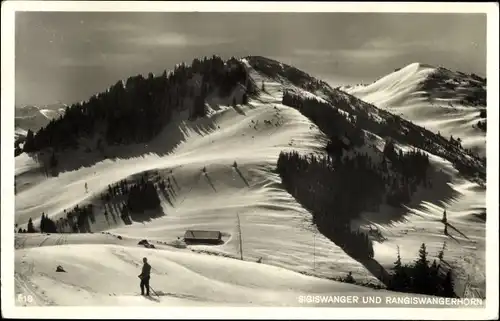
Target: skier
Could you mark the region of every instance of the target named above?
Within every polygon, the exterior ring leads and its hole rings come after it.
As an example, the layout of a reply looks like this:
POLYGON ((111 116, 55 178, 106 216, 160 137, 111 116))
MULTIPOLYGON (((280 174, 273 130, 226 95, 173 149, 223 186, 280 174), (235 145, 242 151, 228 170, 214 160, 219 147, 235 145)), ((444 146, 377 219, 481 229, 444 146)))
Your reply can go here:
POLYGON ((85 184, 85 192, 88 193, 88 186, 86 181, 85 184))
POLYGON ((147 258, 143 258, 144 265, 143 265, 141 274, 138 276, 141 280, 140 285, 141 291, 141 295, 144 295, 144 287, 146 287, 146 296, 150 296, 150 289, 149 284, 151 267, 147 262, 147 258))

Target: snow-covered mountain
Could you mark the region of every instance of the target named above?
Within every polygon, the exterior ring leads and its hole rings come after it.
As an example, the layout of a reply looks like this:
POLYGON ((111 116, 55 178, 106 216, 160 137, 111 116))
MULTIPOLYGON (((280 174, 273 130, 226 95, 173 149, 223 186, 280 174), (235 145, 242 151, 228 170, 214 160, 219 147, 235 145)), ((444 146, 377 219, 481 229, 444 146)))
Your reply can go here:
MULTIPOLYGON (((235 87, 228 97, 219 97, 216 90, 206 100, 209 111, 205 117, 191 119, 180 113, 148 143, 106 146, 106 158, 97 160, 97 151, 90 150, 92 137, 80 140, 88 146, 58 154, 58 176, 45 176, 40 168, 40 154, 24 153, 16 158, 16 185, 15 220, 19 227, 26 228, 30 217, 38 227, 42 212, 56 222, 66 218, 68 212, 91 204, 95 218, 89 226, 92 233, 16 233, 15 278, 16 293, 31 294, 38 305, 266 305, 299 306, 298 296, 302 294, 357 294, 370 293, 400 295, 386 290, 375 290, 375 286, 383 287, 379 271, 392 268, 398 247, 404 264, 414 261, 422 242, 426 243, 430 261, 436 257, 439 250, 446 244, 446 262, 456 270, 455 291, 462 296, 485 296, 485 222, 477 217, 485 214, 485 167, 482 160, 429 131, 362 100, 389 103, 377 97, 390 93, 403 99, 416 90, 414 78, 425 79, 431 74, 430 68, 413 64, 365 89, 363 100, 328 85, 295 68, 267 58, 252 56, 240 60, 248 73, 247 88, 252 82, 260 89, 244 103, 242 99, 242 85, 235 87), (342 141, 351 146, 345 157, 367 155, 372 163, 384 162, 384 146, 390 137, 401 154, 417 149, 429 157, 430 168, 427 175, 433 186, 418 187, 407 206, 397 209, 385 205, 363 213, 352 225, 360 229, 376 228, 383 237, 373 243, 374 255, 371 264, 358 260, 321 232, 311 212, 287 191, 275 169, 281 151, 296 151, 302 154, 324 155, 329 130, 308 117, 307 105, 295 108, 283 103, 285 92, 302 101, 318 101, 321 108, 334 109, 344 119, 342 124, 355 124, 353 132, 364 136, 361 143, 352 142, 356 134, 342 133, 342 141), (121 211, 124 201, 120 193, 108 201, 104 195, 125 180, 133 180, 146 173, 156 181, 169 180, 165 193, 159 193, 162 209, 160 215, 126 222, 121 211), (151 285, 160 297, 147 300, 137 295, 139 291, 137 275, 142 257, 147 257, 153 268, 151 285), (222 231, 222 245, 188 245, 181 240, 187 229, 222 231), (363 286, 343 283, 332 279, 349 273, 363 286), (450 235, 443 234, 442 214, 445 209, 450 226, 450 235), (144 239, 155 246, 149 249, 137 243, 144 239), (62 265, 66 272, 56 272, 56 265, 62 265)), ((188 111, 193 102, 185 99, 180 105, 188 111)), ((200 77, 192 74, 191 83, 196 84, 200 77)), ((419 95, 410 95, 417 102, 419 95)))
POLYGON ((475 151, 484 157, 486 150, 486 133, 478 127, 478 122, 486 120, 485 114, 486 108, 486 79, 474 74, 469 75, 464 73, 451 71, 445 68, 418 63, 412 63, 383 77, 369 85, 345 86, 340 89, 380 108, 386 109, 411 121, 420 126, 427 128, 448 138, 453 135, 454 139, 460 138, 462 145, 475 151))
POLYGON ((63 114, 65 109, 66 105, 62 104, 51 104, 53 105, 38 106, 28 105, 16 108, 15 109, 15 120, 16 138, 25 136, 28 130, 36 131, 43 127, 47 125, 51 120, 56 118, 63 114))

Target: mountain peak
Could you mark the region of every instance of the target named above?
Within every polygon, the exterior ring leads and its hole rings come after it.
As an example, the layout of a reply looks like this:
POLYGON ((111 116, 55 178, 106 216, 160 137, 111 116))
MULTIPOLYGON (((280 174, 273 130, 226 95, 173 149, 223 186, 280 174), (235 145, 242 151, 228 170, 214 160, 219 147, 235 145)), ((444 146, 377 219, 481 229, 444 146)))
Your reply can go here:
POLYGON ((417 71, 429 69, 436 69, 436 67, 432 65, 424 63, 418 62, 413 62, 401 68, 397 68, 393 71, 395 72, 412 71, 417 71))

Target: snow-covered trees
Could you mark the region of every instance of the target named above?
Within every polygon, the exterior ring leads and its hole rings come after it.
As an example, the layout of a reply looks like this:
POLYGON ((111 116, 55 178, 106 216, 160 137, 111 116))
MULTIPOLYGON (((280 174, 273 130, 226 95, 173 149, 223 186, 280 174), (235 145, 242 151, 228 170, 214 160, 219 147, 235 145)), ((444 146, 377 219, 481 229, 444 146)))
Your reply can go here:
POLYGON ((160 206, 160 200, 157 193, 156 189, 153 183, 149 181, 143 179, 137 184, 132 185, 128 194, 127 201, 127 207, 131 213, 141 213, 145 211, 150 210, 158 209, 160 206))
POLYGON ((332 140, 335 138, 342 137, 349 139, 349 140, 353 146, 361 146, 364 142, 364 134, 361 128, 356 125, 336 108, 329 104, 313 98, 305 98, 287 91, 283 94, 282 104, 295 108, 308 118, 315 124, 332 140))
MULTIPOLYGON (((402 264, 399 248, 397 254, 397 259, 394 263, 393 271, 390 284, 389 289, 402 292, 416 293, 449 297, 456 297, 453 286, 452 269, 445 270, 435 259, 430 265, 429 263, 427 250, 425 244, 422 242, 417 260, 412 264, 402 264)), ((440 252, 441 259, 444 255, 440 252)))
POLYGON ((303 156, 295 152, 288 153, 282 152, 278 158, 277 169, 285 188, 306 208, 310 210, 313 215, 313 219, 321 232, 354 256, 373 257, 372 243, 367 234, 360 231, 351 231, 350 224, 351 220, 356 218, 363 209, 381 202, 383 190, 383 182, 370 167, 366 158, 348 159, 339 163, 334 163, 330 157, 320 158, 313 155, 303 156), (359 184, 362 180, 364 184, 359 184))
POLYGON ((40 224, 40 232, 43 233, 57 233, 58 231, 56 223, 46 215, 44 214, 46 213, 42 213, 40 224))

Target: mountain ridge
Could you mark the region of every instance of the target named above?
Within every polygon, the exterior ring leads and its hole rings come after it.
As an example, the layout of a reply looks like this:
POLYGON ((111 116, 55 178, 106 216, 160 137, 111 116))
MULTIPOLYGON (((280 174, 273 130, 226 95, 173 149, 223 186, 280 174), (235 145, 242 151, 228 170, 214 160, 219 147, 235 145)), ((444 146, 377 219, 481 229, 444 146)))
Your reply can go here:
POLYGON ((486 79, 474 74, 467 74, 457 71, 452 71, 443 67, 421 68, 417 65, 409 65, 379 79, 371 84, 358 86, 345 86, 340 89, 378 107, 399 115, 411 121, 436 133, 442 134, 451 140, 460 139, 464 148, 469 149, 482 156, 486 156, 486 79))

